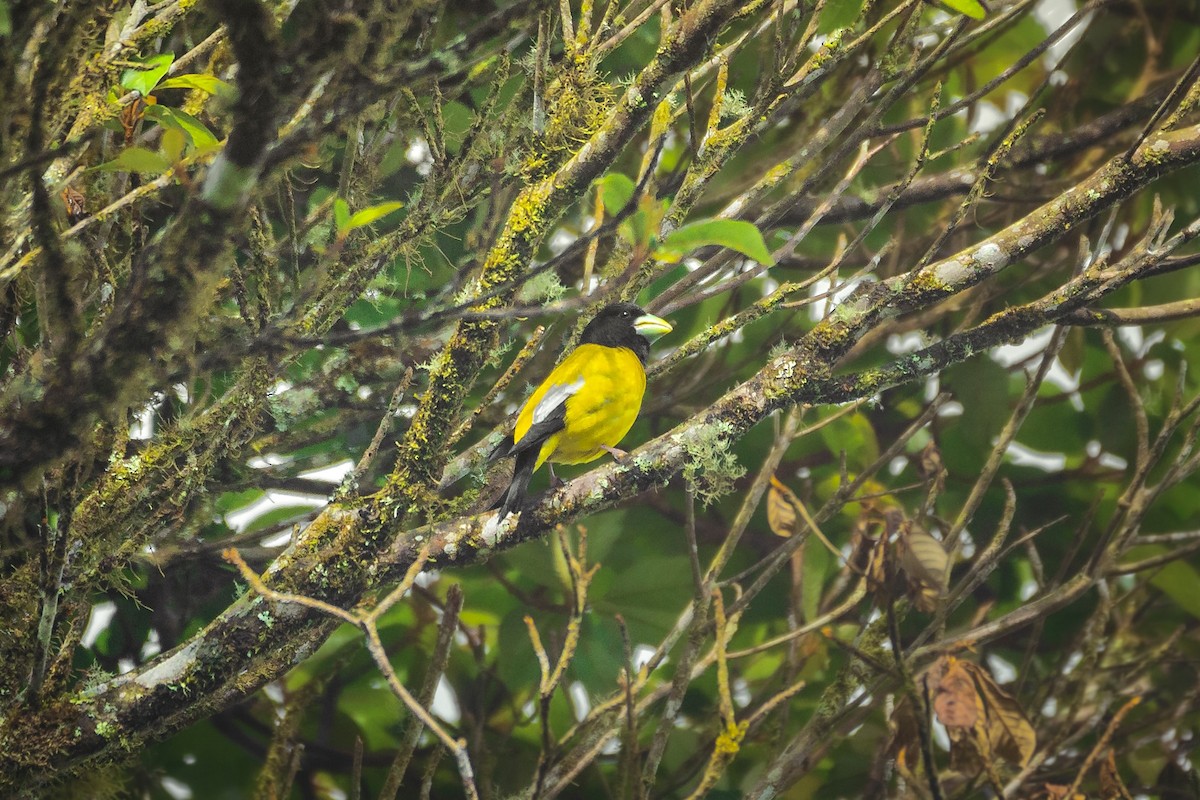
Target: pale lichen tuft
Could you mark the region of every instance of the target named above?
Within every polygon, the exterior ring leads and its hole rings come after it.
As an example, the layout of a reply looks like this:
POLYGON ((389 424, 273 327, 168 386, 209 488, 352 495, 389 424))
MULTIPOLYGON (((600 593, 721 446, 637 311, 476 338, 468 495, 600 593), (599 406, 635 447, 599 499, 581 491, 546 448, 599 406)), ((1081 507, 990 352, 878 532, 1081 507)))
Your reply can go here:
POLYGON ((695 436, 684 444, 688 456, 682 472, 690 491, 706 505, 732 490, 734 482, 746 472, 730 449, 730 440, 733 435, 733 427, 722 419, 700 429, 695 436))

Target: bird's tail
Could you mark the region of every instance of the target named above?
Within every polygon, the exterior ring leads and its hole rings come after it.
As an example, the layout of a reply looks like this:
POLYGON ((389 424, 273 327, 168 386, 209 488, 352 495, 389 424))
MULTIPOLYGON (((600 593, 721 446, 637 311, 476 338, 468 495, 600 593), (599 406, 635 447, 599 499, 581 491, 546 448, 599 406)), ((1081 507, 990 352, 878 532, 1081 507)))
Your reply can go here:
POLYGON ((529 484, 537 464, 538 449, 532 448, 517 454, 512 480, 509 487, 496 504, 500 509, 498 520, 502 521, 511 513, 519 510, 524 501, 529 484))

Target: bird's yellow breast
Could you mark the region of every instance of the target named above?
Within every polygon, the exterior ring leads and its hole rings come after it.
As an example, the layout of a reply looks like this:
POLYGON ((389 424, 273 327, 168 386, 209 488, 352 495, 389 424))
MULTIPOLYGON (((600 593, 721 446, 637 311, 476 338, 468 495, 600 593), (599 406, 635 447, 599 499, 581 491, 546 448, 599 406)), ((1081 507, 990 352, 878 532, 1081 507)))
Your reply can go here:
MULTIPOLYGON (((626 348, 584 344, 577 347, 542 383, 522 408, 514 430, 514 440, 519 443, 534 423, 535 413, 547 397, 554 398, 557 392, 571 391, 565 400, 565 422, 562 430, 550 436, 540 450, 537 466, 548 460, 555 463, 576 464, 592 461, 605 452, 603 448, 616 446, 629 430, 638 417, 647 379, 642 364, 634 352, 626 348)), ((550 409, 542 408, 543 415, 550 409)))

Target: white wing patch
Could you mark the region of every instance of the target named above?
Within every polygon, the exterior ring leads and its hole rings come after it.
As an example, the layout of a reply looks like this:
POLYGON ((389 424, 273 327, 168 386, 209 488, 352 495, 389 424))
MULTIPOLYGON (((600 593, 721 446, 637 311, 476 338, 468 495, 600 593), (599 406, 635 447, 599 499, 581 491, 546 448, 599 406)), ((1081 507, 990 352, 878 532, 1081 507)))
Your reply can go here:
POLYGON ((549 388, 532 411, 532 424, 539 424, 554 414, 561 405, 565 403, 567 399, 584 387, 584 379, 581 375, 573 382, 569 384, 555 384, 549 388))

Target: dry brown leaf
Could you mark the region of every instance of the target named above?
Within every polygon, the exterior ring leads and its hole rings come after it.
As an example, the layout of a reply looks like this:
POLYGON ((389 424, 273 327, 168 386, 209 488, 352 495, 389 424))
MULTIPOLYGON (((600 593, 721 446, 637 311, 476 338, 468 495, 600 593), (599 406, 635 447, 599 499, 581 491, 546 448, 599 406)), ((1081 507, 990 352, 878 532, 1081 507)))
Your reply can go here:
POLYGON ((986 769, 990 770, 997 757, 1017 766, 1026 765, 1036 749, 1036 734, 1017 701, 997 685, 988 672, 977 664, 944 655, 922 676, 938 720, 945 726, 951 742, 949 768, 967 775, 976 775, 986 769))
POLYGON ((906 697, 895 705, 891 718, 892 735, 888 750, 889 755, 908 772, 914 770, 920 758, 920 743, 918 722, 911 698, 906 697))
POLYGON ((795 535, 797 528, 797 515, 793 500, 794 496, 790 489, 772 475, 770 481, 767 502, 767 514, 769 527, 776 535, 787 538, 795 535))
POLYGON ((937 604, 946 594, 949 557, 943 543, 924 531, 907 523, 902 526, 899 542, 900 562, 909 580, 910 593, 917 608, 926 613, 936 610, 937 604))
MULTIPOLYGON (((872 590, 877 591, 883 589, 887 581, 887 575, 888 571, 886 561, 888 554, 887 540, 885 536, 877 540, 863 539, 866 554, 864 574, 866 575, 872 590)), ((859 560, 851 562, 856 564, 863 563, 859 560)))
POLYGON ((70 224, 75 224, 87 216, 87 209, 86 198, 82 193, 70 186, 67 186, 62 190, 61 197, 67 212, 67 219, 70 224))
POLYGON ((975 726, 981 738, 986 737, 995 753, 1010 763, 1022 767, 1026 765, 1036 749, 1036 732, 1016 699, 999 687, 985 669, 972 662, 959 662, 964 664, 975 683, 979 696, 983 699, 984 719, 975 726))
POLYGON ((978 696, 975 684, 963 661, 950 656, 942 656, 921 677, 927 697, 931 700, 934 714, 945 727, 951 741, 950 756, 950 769, 968 775, 975 775, 984 769, 985 764, 991 757, 987 742, 979 742, 976 732, 982 713, 982 700, 978 696))
POLYGON ((927 586, 918 586, 916 587, 911 587, 911 598, 915 607, 920 611, 924 613, 933 613, 937 608, 942 595, 932 588, 927 586))
POLYGON ((933 585, 944 589, 945 579, 949 557, 942 542, 924 531, 907 524, 902 530, 901 541, 903 545, 902 564, 913 576, 933 585))
MULTIPOLYGON (((950 769, 971 777, 986 770, 993 775, 997 758, 1018 766, 1026 765, 1036 749, 1036 733, 1016 700, 997 685, 987 670, 974 663, 945 655, 927 669, 918 680, 929 697, 936 719, 943 724, 950 739, 950 769)), ((906 698, 897 704, 891 718, 892 734, 888 753, 910 771, 916 767, 920 750, 918 719, 911 698, 906 698)))
POLYGON ((786 538, 797 534, 801 529, 801 524, 817 538, 838 561, 843 559, 840 550, 825 536, 807 511, 801 500, 784 484, 772 474, 768 496, 768 522, 774 533, 786 538))
POLYGON ((979 719, 982 708, 972 677, 966 668, 969 664, 953 657, 944 657, 945 665, 937 685, 931 686, 934 711, 939 721, 948 728, 973 728, 979 719))
POLYGON ((946 730, 951 741, 950 750, 950 770, 974 777, 984 771, 986 764, 992 757, 988 743, 979 739, 975 728, 966 729, 957 728, 946 730))
POLYGON ((1115 760, 1115 752, 1110 750, 1107 756, 1101 763, 1099 770, 1100 800, 1132 800, 1132 795, 1122 781, 1115 760))
POLYGON ((927 480, 944 477, 945 471, 940 451, 935 441, 931 439, 924 447, 919 455, 916 466, 918 474, 922 479, 927 480))
POLYGON ((930 501, 941 495, 945 487, 947 472, 943 463, 940 451, 935 441, 931 440, 922 450, 915 465, 917 473, 922 480, 928 485, 929 497, 930 501))

